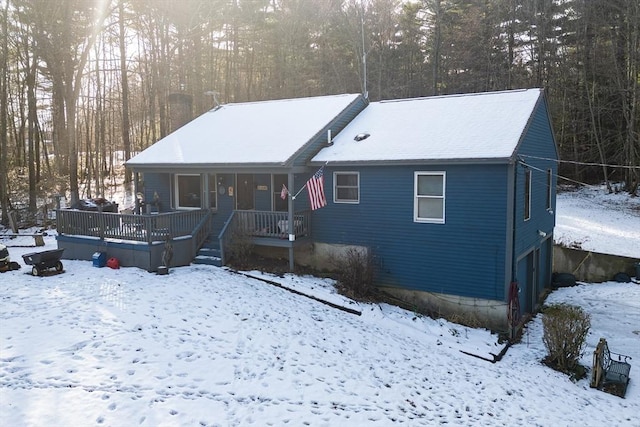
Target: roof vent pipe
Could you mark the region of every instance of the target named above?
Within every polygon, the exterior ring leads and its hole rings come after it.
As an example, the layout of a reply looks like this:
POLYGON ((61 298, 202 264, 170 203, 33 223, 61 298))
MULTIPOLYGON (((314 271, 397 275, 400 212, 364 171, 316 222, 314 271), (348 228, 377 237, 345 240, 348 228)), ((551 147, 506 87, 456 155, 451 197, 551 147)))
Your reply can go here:
POLYGON ((357 134, 354 138, 355 141, 361 141, 369 137, 370 135, 369 133, 365 132, 357 134))
POLYGON ((332 146, 333 144, 332 138, 332 134, 331 129, 328 129, 327 132, 327 146, 332 146))

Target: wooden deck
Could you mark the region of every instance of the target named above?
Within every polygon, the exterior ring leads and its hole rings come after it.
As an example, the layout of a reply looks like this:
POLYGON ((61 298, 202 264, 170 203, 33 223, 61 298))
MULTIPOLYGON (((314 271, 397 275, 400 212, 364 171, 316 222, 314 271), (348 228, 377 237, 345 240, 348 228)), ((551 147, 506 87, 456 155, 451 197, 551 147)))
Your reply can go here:
MULTIPOLYGON (((207 239, 211 239, 212 213, 208 210, 179 211, 155 214, 131 214, 61 209, 56 211, 58 238, 58 246, 66 249, 64 258, 90 260, 94 252, 106 252, 108 257, 118 257, 122 266, 137 266, 154 272, 160 264, 161 255, 166 243, 173 245, 174 261, 171 266, 187 265, 195 258, 207 239)), ((311 211, 303 211, 294 214, 291 229, 287 212, 258 211, 234 211, 227 220, 220 234, 213 240, 218 242, 222 261, 225 262, 225 249, 229 247, 234 238, 248 237, 253 245, 286 248, 292 248, 297 245, 309 241, 311 234, 311 211)))
POLYGON ((134 266, 155 272, 162 263, 162 254, 167 243, 172 246, 173 258, 171 266, 189 265, 196 255, 198 250, 211 233, 211 212, 207 210, 200 210, 141 215, 61 209, 56 211, 58 238, 58 247, 65 248, 64 257, 68 259, 90 260, 96 252, 106 253, 107 258, 112 257, 118 258, 121 266, 134 266))

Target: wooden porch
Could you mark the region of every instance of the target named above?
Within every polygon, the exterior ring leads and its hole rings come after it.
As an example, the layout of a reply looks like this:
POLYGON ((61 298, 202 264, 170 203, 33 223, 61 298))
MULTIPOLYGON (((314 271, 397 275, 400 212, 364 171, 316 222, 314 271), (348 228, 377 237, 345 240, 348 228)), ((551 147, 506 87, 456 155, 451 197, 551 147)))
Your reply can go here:
POLYGON ((247 236, 254 245, 292 248, 297 244, 309 239, 311 232, 311 215, 309 210, 294 214, 290 226, 288 212, 241 210, 234 211, 225 222, 219 234, 215 235, 213 224, 213 215, 210 210, 204 209, 153 214, 130 214, 61 209, 56 211, 58 238, 58 246, 65 248, 65 258, 90 260, 95 252, 107 253, 107 257, 118 257, 122 266, 137 266, 154 272, 162 264, 162 254, 166 244, 171 244, 173 255, 171 266, 189 265, 198 255, 205 242, 219 251, 220 264, 224 265, 228 260, 228 249, 235 236, 247 236))
POLYGON ((104 253, 107 258, 116 257, 122 266, 134 266, 155 272, 163 263, 163 253, 169 244, 173 253, 170 266, 189 265, 211 232, 211 212, 207 210, 196 210, 143 215, 62 209, 56 211, 58 248, 65 248, 64 257, 68 259, 91 260, 95 253, 104 253))
POLYGON ((292 253, 293 247, 301 243, 308 242, 311 235, 311 211, 303 211, 293 214, 293 220, 290 225, 288 212, 283 212, 244 210, 235 210, 229 218, 218 236, 221 262, 223 266, 227 259, 226 252, 233 238, 238 235, 249 237, 254 245, 290 248, 290 261, 293 262, 292 253))

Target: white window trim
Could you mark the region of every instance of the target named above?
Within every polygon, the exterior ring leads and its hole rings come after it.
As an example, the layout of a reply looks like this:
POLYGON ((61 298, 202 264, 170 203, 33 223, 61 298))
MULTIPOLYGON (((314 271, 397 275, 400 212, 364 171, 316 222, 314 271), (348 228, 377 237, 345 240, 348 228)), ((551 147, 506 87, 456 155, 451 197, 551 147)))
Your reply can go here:
MULTIPOLYGON (((333 202, 337 204, 360 204, 360 179, 359 172, 355 171, 333 171, 333 202), (346 174, 353 175, 357 175, 357 200, 346 200, 338 199, 337 192, 338 185, 337 184, 337 176, 340 175, 348 175, 346 174)), ((352 188, 354 187, 341 186, 341 188, 352 188)))
POLYGON ((414 222, 423 223, 444 224, 446 216, 446 171, 414 171, 414 222), (421 196, 417 194, 418 190, 418 176, 433 175, 442 176, 443 180, 442 196, 421 196), (442 218, 422 218, 418 217, 418 203, 420 198, 442 199, 443 203, 442 208, 442 218))
POLYGON ((195 176, 200 177, 200 199, 202 205, 203 196, 202 194, 203 190, 202 175, 198 174, 174 174, 174 182, 175 204, 175 208, 178 210, 198 210, 202 209, 202 206, 198 207, 187 207, 179 205, 180 201, 179 187, 178 183, 179 177, 186 176, 195 176))

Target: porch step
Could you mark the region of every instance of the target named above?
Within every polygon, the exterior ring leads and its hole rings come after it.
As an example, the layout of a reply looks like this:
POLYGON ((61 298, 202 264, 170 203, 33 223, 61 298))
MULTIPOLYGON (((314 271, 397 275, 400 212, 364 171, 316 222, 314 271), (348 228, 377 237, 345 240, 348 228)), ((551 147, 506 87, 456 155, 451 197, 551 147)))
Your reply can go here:
POLYGON ((207 247, 205 244, 198 252, 193 262, 195 264, 199 264, 212 265, 220 267, 222 264, 220 250, 217 248, 211 247, 207 247))

